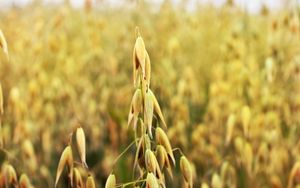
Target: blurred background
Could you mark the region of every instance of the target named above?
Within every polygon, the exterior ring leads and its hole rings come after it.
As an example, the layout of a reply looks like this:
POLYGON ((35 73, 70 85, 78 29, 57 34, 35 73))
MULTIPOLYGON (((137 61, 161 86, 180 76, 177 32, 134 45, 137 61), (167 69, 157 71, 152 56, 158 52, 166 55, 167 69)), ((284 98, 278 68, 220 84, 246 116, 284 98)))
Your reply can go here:
MULTIPOLYGON (((103 188, 107 177, 113 169, 119 183, 132 181, 131 171, 136 150, 134 146, 113 166, 114 161, 118 156, 134 139, 134 132, 127 128, 127 118, 134 89, 132 81, 132 56, 135 39, 135 27, 138 25, 152 63, 151 87, 160 104, 168 126, 168 136, 173 148, 180 147, 192 164, 194 175, 194 187, 208 187, 218 188, 225 187, 250 188, 269 187, 280 188, 300 186, 300 42, 299 1, 245 1, 241 0, 207 1, 186 0, 124 1, 111 0, 85 1, 60 1, 0 0, 0 27, 8 43, 9 59, 1 51, 0 56, 0 77, 4 101, 4 113, 1 117, 2 123, 1 134, 3 141, 0 153, 0 164, 12 164, 18 177, 25 172, 34 187, 54 187, 56 172, 61 153, 69 142, 70 134, 79 124, 83 127, 86 136, 87 162, 90 171, 80 170, 85 179, 90 172, 94 176, 98 187, 103 188)), ((174 169, 174 178, 166 177, 168 187, 177 188, 185 188, 178 164, 174 169)), ((66 172, 64 172, 60 181, 58 187, 68 187, 66 172)), ((74 160, 80 161, 78 153, 74 152, 74 160)), ((179 154, 175 152, 175 158, 179 159, 179 154)), ((3 170, 0 175, 4 178, 3 170)))
MULTIPOLYGON (((247 11, 252 12, 259 12, 262 6, 266 6, 272 10, 277 10, 285 8, 286 4, 290 2, 286 0, 254 0, 250 1, 244 0, 234 0, 234 4, 245 8, 247 11)), ((139 1, 137 0, 91 0, 92 4, 94 4, 94 6, 103 6, 103 4, 108 4, 112 6, 125 6, 131 3, 136 3, 139 1)), ((221 6, 225 4, 227 0, 188 0, 186 4, 187 6, 190 10, 195 9, 193 8, 197 3, 208 4, 212 4, 215 6, 221 6)), ((30 3, 35 0, 2 0, 1 2, 0 0, 0 5, 3 7, 20 6, 24 6, 30 3)), ((84 5, 85 0, 70 0, 70 4, 71 3, 73 7, 83 7, 84 5)), ((44 5, 45 4, 60 4, 65 1, 63 0, 43 0, 44 5)), ((154 0, 152 1, 151 2, 151 6, 156 6, 160 5, 165 1, 163 0, 154 0)), ((180 4, 181 0, 170 0, 171 3, 178 6, 180 4)), ((299 0, 295 0, 294 2, 299 4, 299 0)))

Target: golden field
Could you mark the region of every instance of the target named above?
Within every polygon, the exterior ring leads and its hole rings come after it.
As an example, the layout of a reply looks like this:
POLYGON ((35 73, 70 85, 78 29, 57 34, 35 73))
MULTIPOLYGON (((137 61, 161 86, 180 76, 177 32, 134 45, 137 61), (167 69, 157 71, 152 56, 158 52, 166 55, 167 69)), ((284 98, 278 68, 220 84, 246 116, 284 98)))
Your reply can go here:
MULTIPOLYGON (((161 169, 166 188, 183 188, 188 187, 207 188, 287 188, 300 187, 300 34, 299 7, 289 7, 276 11, 271 11, 264 7, 259 14, 248 13, 230 3, 218 8, 202 4, 193 11, 183 9, 185 1, 177 8, 167 0, 156 10, 148 3, 141 3, 130 2, 128 7, 94 7, 87 2, 84 8, 74 9, 68 3, 50 7, 36 2, 23 7, 14 7, 0 10, 0 28, 6 38, 1 41, 0 64, 0 79, 3 96, 2 102, 4 112, 1 116, 0 187, 54 187, 62 157, 67 156, 65 165, 57 182, 57 187, 93 187, 88 181, 94 181, 97 188, 108 187, 107 178, 113 173, 116 179, 115 187, 156 187, 146 183, 146 174, 138 178, 134 163, 137 151, 136 135, 138 131, 128 127, 128 115, 135 90, 132 79, 133 75, 132 65, 136 60, 135 53, 139 53, 136 41, 138 27, 151 62, 151 88, 160 106, 167 128, 163 128, 172 147, 176 164, 172 166, 173 179, 168 173, 167 169, 161 169), (187 172, 193 175, 192 183, 187 181, 186 173, 182 168, 181 155, 185 155, 191 165, 187 172), (72 150, 72 157, 68 158, 68 144, 72 150), (83 138, 77 135, 79 129, 84 131, 83 138), (87 166, 80 163, 85 155, 87 166), (4 53, 6 40, 8 53, 4 53)), ((157 112, 153 117, 153 127, 158 126, 163 119, 157 112)), ((159 145, 157 141, 150 136, 150 149, 159 145)), ((140 119, 147 118, 146 114, 140 115, 140 119)), ((145 173, 149 170, 146 163, 145 173)), ((140 108, 146 110, 145 105, 140 108)))

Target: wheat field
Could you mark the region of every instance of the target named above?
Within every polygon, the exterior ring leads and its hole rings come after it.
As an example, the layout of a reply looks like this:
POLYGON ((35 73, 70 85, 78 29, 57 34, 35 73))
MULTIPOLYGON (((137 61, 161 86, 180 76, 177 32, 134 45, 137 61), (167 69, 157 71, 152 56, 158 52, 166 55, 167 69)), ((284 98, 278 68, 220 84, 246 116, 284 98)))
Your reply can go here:
POLYGON ((150 1, 126 1, 129 6, 108 6, 100 1, 96 6, 89 0, 81 7, 74 8, 67 2, 47 5, 37 0, 20 7, 14 6, 0 9, 0 168, 0 188, 44 188, 48 187, 85 188, 161 188, 300 188, 300 8, 291 1, 287 1, 286 6, 279 10, 271 10, 264 5, 258 13, 247 12, 230 0, 218 7, 207 4, 195 5, 193 12, 185 7, 189 1, 182 1, 176 6, 167 0, 154 8, 150 1))

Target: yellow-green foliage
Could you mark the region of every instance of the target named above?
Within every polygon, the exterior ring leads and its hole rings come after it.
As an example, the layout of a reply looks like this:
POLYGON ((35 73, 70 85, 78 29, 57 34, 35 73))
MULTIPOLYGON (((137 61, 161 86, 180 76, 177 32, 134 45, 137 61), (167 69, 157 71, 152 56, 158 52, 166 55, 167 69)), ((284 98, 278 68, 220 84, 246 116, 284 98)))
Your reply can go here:
MULTIPOLYGON (((73 174, 73 182, 77 185, 103 187, 113 168, 118 182, 131 182, 136 150, 128 149, 131 153, 115 162, 119 155, 134 139, 135 135, 127 129, 127 116, 133 94, 132 69, 132 53, 136 37, 134 33, 135 27, 139 25, 151 62, 151 88, 163 113, 163 121, 157 113, 151 123, 167 124, 167 136, 173 148, 180 148, 190 162, 188 166, 183 159, 182 169, 193 171, 194 187, 258 187, 294 187, 299 184, 300 140, 300 55, 299 16, 298 9, 294 7, 275 12, 265 10, 260 14, 247 14, 240 9, 229 4, 216 8, 204 5, 197 7, 195 12, 184 10, 184 2, 177 8, 166 1, 156 10, 147 3, 128 2, 130 6, 110 8, 104 6, 94 7, 88 2, 85 9, 72 9, 68 4, 57 6, 44 6, 37 2, 22 8, 3 9, 0 13, 0 27, 6 40, 5 44, 1 41, 0 64, 0 79, 2 88, 4 112, 1 116, 1 158, 0 187, 6 184, 42 187, 54 187, 57 168, 63 151, 70 144, 72 151, 72 161, 62 167, 72 166, 73 170, 62 168, 57 187, 68 187, 68 174, 73 174), (67 135, 77 129, 79 123, 82 127, 85 134, 77 139, 79 149, 76 149, 76 136, 67 135), (84 140, 86 147, 82 146, 84 140)), ((180 164, 174 168, 173 180, 166 174, 167 187, 179 188, 188 186, 184 180, 189 181, 192 175, 187 172, 184 178, 180 175, 180 164)), ((173 151, 175 160, 180 161, 179 149, 173 151)), ((152 173, 144 174, 151 183, 154 178, 152 173)))

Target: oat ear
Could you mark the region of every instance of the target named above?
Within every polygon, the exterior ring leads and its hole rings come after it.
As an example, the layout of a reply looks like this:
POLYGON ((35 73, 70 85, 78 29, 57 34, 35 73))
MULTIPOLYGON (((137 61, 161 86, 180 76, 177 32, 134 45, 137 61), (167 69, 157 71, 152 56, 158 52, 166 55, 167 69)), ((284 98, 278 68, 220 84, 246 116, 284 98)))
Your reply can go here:
POLYGON ((157 127, 156 130, 156 141, 160 144, 165 147, 167 154, 168 152, 168 155, 171 159, 174 165, 175 165, 175 159, 171 145, 169 140, 165 132, 159 127, 157 127))
POLYGON ((148 92, 146 92, 144 103, 144 115, 146 127, 148 128, 148 133, 151 139, 153 137, 152 134, 152 124, 153 116, 154 106, 153 99, 148 89, 148 92))
POLYGON ((105 186, 105 188, 115 188, 116 186, 116 178, 114 174, 110 174, 108 178, 107 179, 105 186))
POLYGON ((163 146, 161 145, 157 145, 156 148, 156 157, 160 167, 160 169, 163 169, 165 165, 167 156, 167 154, 163 146))
POLYGON ((149 171, 154 173, 155 175, 156 169, 156 161, 155 163, 156 158, 154 154, 150 149, 146 149, 145 156, 145 161, 146 169, 149 171))
POLYGON ((152 98, 153 103, 154 105, 154 109, 157 114, 162 122, 162 123, 165 129, 166 127, 167 129, 167 126, 165 122, 164 117, 161 110, 160 106, 155 96, 151 90, 150 88, 149 91, 149 92, 152 98))
POLYGON ((73 177, 74 175, 73 179, 74 183, 73 184, 74 186, 79 188, 83 188, 83 182, 82 177, 78 169, 76 167, 74 168, 73 169, 73 177))
POLYGON ((130 104, 130 109, 128 117, 128 121, 127 126, 129 127, 132 123, 135 131, 136 129, 136 128, 138 120, 139 113, 141 112, 142 104, 142 96, 141 89, 136 89, 136 90, 132 98, 131 105, 130 104))
POLYGON ((173 178, 172 169, 171 167, 169 158, 167 153, 165 149, 162 145, 157 145, 156 150, 156 156, 158 160, 157 160, 159 164, 161 170, 162 168, 162 171, 165 167, 168 173, 172 180, 173 178))
POLYGON ((69 177, 72 181, 73 169, 73 158, 71 146, 69 144, 64 150, 59 161, 59 162, 56 175, 55 186, 56 188, 59 179, 66 165, 69 169, 69 177))
POLYGON ((5 181, 7 184, 8 185, 16 185, 17 181, 18 181, 17 178, 16 172, 13 166, 9 164, 4 164, 2 168, 2 174, 4 175, 5 181))
POLYGON ((77 146, 80 156, 80 157, 83 167, 88 168, 86 161, 86 141, 84 132, 82 127, 78 127, 76 130, 76 138, 77 146))
POLYGON ((189 188, 193 188, 193 175, 191 166, 189 162, 185 156, 181 156, 180 161, 180 168, 183 175, 185 181, 188 183, 189 187, 189 188))
MULTIPOLYGON (((154 111, 157 115, 162 123, 162 127, 167 128, 166 123, 159 104, 155 96, 150 88, 151 74, 151 64, 149 55, 146 50, 144 42, 137 28, 136 31, 136 40, 133 51, 133 73, 134 87, 137 89, 132 99, 128 119, 128 126, 134 124, 135 137, 136 141, 135 141, 137 149, 135 156, 133 169, 139 168, 141 176, 144 176, 147 172, 146 183, 146 187, 149 188, 160 188, 158 187, 166 188, 165 181, 165 177, 162 171, 165 167, 171 178, 173 178, 171 163, 175 164, 175 159, 170 142, 166 134, 162 128, 156 126, 155 133, 155 141, 152 141, 153 137, 152 131, 153 127, 153 121, 154 111), (141 120, 141 129, 135 128, 139 117, 141 120), (137 133, 141 130, 140 138, 138 138, 137 133), (155 155, 153 150, 151 149, 156 146, 155 155), (139 113, 143 113, 140 118, 139 113)), ((190 169, 185 172, 192 172, 187 159, 182 164, 185 169, 190 169)), ((187 180, 190 187, 192 187, 192 179, 190 178, 187 180)))
POLYGON ((95 182, 93 176, 89 175, 86 182, 86 188, 96 188, 95 182))
POLYGON ((23 175, 22 173, 19 179, 19 187, 22 188, 31 188, 32 186, 30 181, 27 175, 23 173, 23 175))
POLYGON ((295 176, 300 173, 300 162, 296 162, 293 166, 291 171, 289 175, 288 184, 288 188, 292 188, 294 185, 293 186, 295 176))
POLYGON ((136 86, 137 75, 139 67, 141 67, 141 72, 142 70, 143 79, 145 76, 145 71, 146 55, 146 51, 144 42, 141 36, 137 37, 134 47, 133 54, 133 76, 134 84, 135 88, 136 86))
POLYGON ((139 141, 137 146, 137 150, 135 155, 134 166, 133 168, 135 169, 138 163, 138 161, 140 154, 144 152, 143 149, 144 140, 144 136, 142 136, 139 141))
POLYGON ((146 187, 149 188, 159 188, 159 185, 157 179, 154 175, 154 174, 150 172, 150 173, 147 174, 146 181, 146 187))
POLYGON ((136 55, 138 60, 141 67, 143 77, 145 77, 145 68, 146 54, 146 50, 144 42, 142 38, 143 37, 138 37, 136 41, 136 55))

